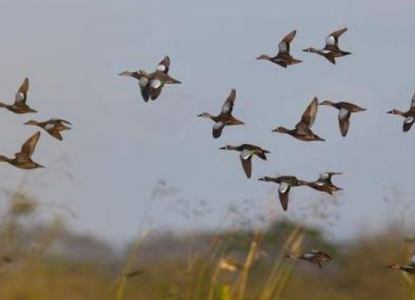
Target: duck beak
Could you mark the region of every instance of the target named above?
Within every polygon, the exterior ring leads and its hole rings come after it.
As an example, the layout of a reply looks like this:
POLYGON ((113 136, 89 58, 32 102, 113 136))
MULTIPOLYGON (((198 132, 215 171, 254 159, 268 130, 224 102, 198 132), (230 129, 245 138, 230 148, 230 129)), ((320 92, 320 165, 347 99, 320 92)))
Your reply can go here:
POLYGON ((220 148, 218 149, 220 150, 227 150, 227 147, 225 146, 220 148))
POLYGON ((257 179, 260 181, 265 181, 265 177, 263 177, 261 178, 257 179))

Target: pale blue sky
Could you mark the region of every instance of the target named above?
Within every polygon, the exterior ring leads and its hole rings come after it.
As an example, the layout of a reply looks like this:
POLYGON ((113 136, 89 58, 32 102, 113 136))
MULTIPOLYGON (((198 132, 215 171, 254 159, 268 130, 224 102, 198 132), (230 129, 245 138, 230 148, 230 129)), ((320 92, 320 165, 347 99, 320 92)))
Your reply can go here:
MULTIPOLYGON (((0 166, 2 185, 8 187, 18 186, 22 175, 32 182, 33 193, 44 202, 65 203, 79 215, 78 219, 70 220, 69 224, 78 230, 94 233, 115 241, 125 241, 136 233, 148 198, 159 178, 181 188, 185 197, 191 201, 205 199, 214 213, 199 224, 214 227, 225 213, 229 204, 246 199, 255 199, 259 212, 267 209, 266 198, 272 186, 254 180, 265 175, 290 174, 311 180, 324 170, 344 171, 345 175, 334 180, 346 191, 339 197, 341 218, 333 233, 340 238, 348 237, 367 226, 376 227, 388 217, 391 209, 382 200, 388 187, 395 187, 409 193, 409 199, 413 192, 415 129, 405 134, 401 131, 402 119, 384 113, 393 108, 407 110, 415 87, 415 80, 412 63, 415 59, 415 23, 411 22, 415 5, 413 1, 305 1, 132 1, 39 1, 0 1, 1 70, 0 98, 9 103, 25 75, 31 79, 29 102, 40 113, 22 116, 0 110, 2 130, 0 152, 10 156, 36 128, 22 125, 28 119, 66 118, 74 123, 73 130, 64 134, 65 141, 60 143, 43 133, 33 159, 53 170, 45 174, 41 171, 23 172, 5 164, 0 166), (337 123, 337 110, 321 107, 314 126, 315 132, 327 140, 323 143, 304 143, 287 136, 269 132, 277 126, 294 127, 305 107, 314 96, 324 99, 352 101, 366 108, 366 112, 353 115, 348 136, 341 138, 337 123), (135 80, 116 76, 121 71, 142 68, 151 71, 165 54, 172 59, 171 74, 184 84, 166 87, 156 102, 143 103, 135 80), (221 138, 215 141, 211 136, 212 122, 195 117, 202 111, 217 113, 232 87, 238 91, 233 114, 247 124, 242 127, 226 128, 221 138), (253 181, 244 177, 237 153, 218 151, 219 146, 245 142, 257 144, 271 151, 268 162, 254 160, 253 181), (333 66, 322 58, 300 51, 309 46, 322 46, 327 33, 343 27, 350 28, 341 39, 341 47, 353 53, 333 66), (292 54, 305 62, 287 69, 254 58, 262 53, 273 54, 280 39, 293 29, 299 30, 292 46, 292 54), (63 155, 67 156, 69 165, 51 163, 63 155), (68 169, 73 174, 73 181, 64 176, 61 171, 68 169)), ((293 216, 300 203, 321 197, 314 190, 294 189, 287 217, 293 216)), ((188 224, 166 215, 166 201, 152 206, 155 223, 174 226, 188 224)))

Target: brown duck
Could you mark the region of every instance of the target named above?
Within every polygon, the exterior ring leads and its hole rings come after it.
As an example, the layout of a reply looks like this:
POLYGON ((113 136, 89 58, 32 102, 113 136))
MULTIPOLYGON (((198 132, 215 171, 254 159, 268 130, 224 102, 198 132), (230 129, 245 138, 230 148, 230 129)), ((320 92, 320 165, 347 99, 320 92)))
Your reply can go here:
POLYGON ((0 155, 0 162, 6 162, 13 165, 18 168, 25 169, 30 169, 41 168, 43 167, 32 160, 31 157, 34 151, 38 141, 40 137, 40 132, 37 132, 26 141, 22 146, 20 152, 15 153, 15 158, 11 159, 4 156, 0 155))
POLYGON ((336 63, 335 58, 343 57, 344 56, 349 55, 352 53, 345 51, 341 50, 339 47, 339 38, 343 33, 347 31, 347 28, 342 28, 344 29, 337 30, 333 32, 326 37, 325 42, 326 44, 324 48, 319 50, 315 48, 311 47, 305 49, 302 51, 307 52, 314 53, 324 57, 333 64, 335 64, 336 63))
POLYGON ((270 152, 259 147, 255 145, 247 144, 243 144, 239 146, 237 146, 227 145, 218 149, 223 150, 232 150, 241 152, 240 155, 240 159, 245 173, 248 178, 251 178, 252 168, 252 157, 255 156, 255 155, 263 160, 267 160, 266 154, 270 153, 270 152))
POLYGON ((42 128, 46 131, 52 136, 61 141, 63 140, 62 136, 60 132, 65 130, 69 130, 72 129, 66 125, 72 125, 70 122, 62 119, 57 119, 53 118, 46 121, 41 122, 33 120, 27 122, 23 124, 28 125, 32 125, 37 126, 42 128))
POLYGON ((401 116, 405 118, 403 125, 403 131, 405 132, 409 131, 413 124, 415 120, 415 94, 414 94, 411 100, 411 104, 409 110, 405 112, 403 112, 397 109, 393 109, 393 110, 387 112, 388 114, 392 114, 401 116))
POLYGON ((166 55, 159 63, 156 69, 153 73, 148 73, 144 70, 140 70, 132 72, 128 71, 125 71, 119 74, 120 76, 133 77, 139 81, 140 90, 143 98, 146 103, 149 99, 156 100, 160 94, 162 89, 165 84, 181 84, 180 81, 172 77, 168 74, 170 67, 170 58, 166 55))
POLYGON ((27 98, 27 94, 29 87, 29 81, 26 77, 24 81, 15 95, 15 99, 14 103, 10 105, 9 104, 1 103, 0 101, 0 107, 2 107, 8 109, 8 110, 18 114, 31 113, 36 113, 37 111, 31 108, 26 104, 27 98))
POLYGON ((334 107, 338 109, 339 113, 338 117, 340 130, 343 137, 347 135, 350 123, 350 117, 352 113, 364 111, 367 109, 363 108, 362 108, 354 104, 347 102, 339 102, 337 103, 327 100, 319 104, 320 105, 325 105, 334 107))
POLYGON ((311 128, 314 122, 317 111, 318 105, 318 101, 316 97, 315 97, 308 106, 303 114, 301 119, 296 125, 294 129, 290 130, 283 127, 279 127, 271 131, 274 132, 285 133, 290 135, 300 140, 305 141, 323 141, 325 140, 312 132, 311 128))
POLYGON ((222 109, 220 115, 214 116, 209 113, 205 112, 197 116, 200 117, 208 118, 214 121, 215 123, 212 129, 212 134, 214 138, 220 138, 222 131, 225 126, 238 125, 244 125, 243 122, 233 117, 232 114, 234 104, 236 97, 236 90, 232 89, 230 94, 223 104, 222 109))
POLYGON ((411 259, 411 261, 409 264, 405 265, 400 265, 395 263, 387 266, 387 268, 392 269, 396 269, 409 273, 414 274, 415 272, 415 254, 414 254, 411 259))
POLYGON ((305 260, 312 263, 316 265, 320 268, 322 268, 322 263, 324 263, 332 260, 332 258, 326 253, 322 251, 318 250, 312 250, 308 252, 300 255, 296 254, 288 254, 285 256, 289 258, 300 259, 305 260))
POLYGON ((268 182, 273 182, 279 184, 278 192, 281 205, 284 211, 288 210, 289 194, 291 187, 293 187, 305 185, 305 182, 301 180, 294 176, 289 176, 269 177, 267 176, 259 179, 257 180, 268 182))
POLYGON ((276 56, 272 57, 271 57, 267 55, 262 55, 257 58, 259 60, 267 60, 271 62, 279 65, 285 68, 290 65, 297 64, 303 62, 300 60, 294 59, 290 54, 290 45, 294 38, 296 34, 296 30, 293 30, 293 31, 286 35, 281 41, 278 45, 279 50, 276 56))
POLYGON ((306 185, 314 189, 319 191, 328 193, 328 194, 332 195, 333 193, 334 192, 343 190, 343 189, 336 186, 332 183, 331 179, 333 175, 342 175, 342 173, 338 172, 324 172, 320 174, 319 179, 313 182, 305 182, 305 186, 306 185))

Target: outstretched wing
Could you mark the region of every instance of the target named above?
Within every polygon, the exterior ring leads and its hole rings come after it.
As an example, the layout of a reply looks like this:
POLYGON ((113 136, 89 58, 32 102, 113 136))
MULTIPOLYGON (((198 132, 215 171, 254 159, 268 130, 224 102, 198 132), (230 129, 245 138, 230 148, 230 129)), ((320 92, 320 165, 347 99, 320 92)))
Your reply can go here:
POLYGON ((164 81, 161 79, 157 78, 154 78, 150 80, 150 81, 148 89, 148 92, 150 95, 151 100, 156 100, 160 94, 164 85, 164 81))
POLYGON ((415 118, 411 116, 409 116, 405 118, 403 125, 403 131, 405 132, 409 131, 413 124, 414 124, 415 118))
POLYGON ((32 155, 34 151, 41 134, 40 135, 40 131, 39 131, 33 135, 22 145, 20 153, 30 158, 32 155))
POLYGON ((344 108, 339 109, 339 113, 338 117, 340 130, 343 137, 345 137, 347 134, 349 127, 350 123, 350 119, 351 113, 350 111, 344 108))
POLYGON ((248 178, 251 178, 252 170, 252 154, 249 150, 245 149, 240 154, 240 159, 245 173, 248 178))
POLYGON ((29 79, 27 78, 26 77, 24 81, 15 95, 15 98, 14 105, 21 105, 26 103, 27 98, 27 94, 29 87, 29 79))
POLYGON ((314 122, 317 111, 318 105, 318 101, 317 97, 314 97, 314 98, 308 106, 304 112, 302 116, 301 121, 296 125, 299 126, 301 125, 299 124, 303 124, 305 125, 309 128, 311 128, 314 122))
POLYGON ((338 48, 338 42, 339 38, 343 33, 347 31, 347 28, 342 28, 344 29, 337 30, 331 33, 327 36, 325 40, 326 44, 325 49, 330 50, 337 50, 338 48))
POLYGON ((234 89, 232 89, 231 92, 228 97, 225 101, 222 107, 221 113, 231 115, 232 113, 233 108, 236 97, 236 90, 234 89))
POLYGON ((284 211, 285 211, 288 209, 288 205, 289 197, 290 186, 288 183, 284 182, 282 182, 279 187, 278 192, 281 205, 284 211))
POLYGON ((220 122, 215 123, 212 128, 212 134, 214 138, 218 138, 220 137, 222 133, 222 129, 223 129, 225 125, 224 123, 219 121, 220 122))
POLYGON ((294 38, 296 34, 296 30, 293 30, 293 31, 286 35, 281 41, 278 45, 278 49, 279 49, 278 55, 285 53, 286 54, 290 54, 290 44, 294 38))
POLYGON ((165 56, 162 61, 160 61, 157 67, 156 71, 162 72, 166 74, 168 74, 168 73, 170 66, 170 60, 169 56, 165 56))

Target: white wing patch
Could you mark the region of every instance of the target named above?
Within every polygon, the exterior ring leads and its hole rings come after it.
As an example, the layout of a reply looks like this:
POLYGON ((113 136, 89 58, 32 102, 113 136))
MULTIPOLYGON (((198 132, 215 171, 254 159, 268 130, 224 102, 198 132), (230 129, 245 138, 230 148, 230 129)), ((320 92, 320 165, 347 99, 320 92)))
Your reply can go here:
POLYGON ((245 149, 241 152, 240 157, 241 159, 246 160, 250 158, 251 156, 251 152, 249 150, 245 149))
POLYGON ((24 99, 24 94, 22 93, 17 93, 15 97, 15 101, 18 102, 22 102, 24 99))
POLYGON ((161 80, 157 79, 155 79, 151 81, 151 87, 155 89, 159 88, 160 87, 162 83, 161 80))
POLYGON ((324 180, 329 178, 329 174, 325 172, 320 174, 320 179, 324 180))
POLYGON ((283 42, 280 42, 278 46, 279 50, 279 52, 284 53, 282 52, 287 52, 288 48, 288 46, 286 42, 282 41, 283 42))
POLYGON ((414 117, 410 117, 412 116, 408 117, 407 117, 404 122, 407 124, 415 122, 414 121, 414 117))
POLYGON ((54 125, 50 123, 49 123, 45 125, 44 129, 47 130, 52 130, 54 127, 54 125))
POLYGON ((148 84, 149 80, 149 79, 145 77, 141 77, 139 81, 139 83, 140 87, 144 87, 148 84))
POLYGON ((289 184, 285 182, 282 182, 279 187, 278 190, 281 193, 285 193, 287 192, 289 188, 289 184))
POLYGON ((224 124, 223 122, 218 122, 216 123, 215 123, 213 127, 215 130, 219 130, 219 129, 223 128, 224 124))
POLYGON ((157 68, 158 71, 164 72, 166 69, 166 68, 163 64, 159 64, 157 68))
POLYGON ((328 36, 325 41, 327 45, 335 45, 335 38, 332 36, 328 36))
POLYGON ((309 259, 316 257, 315 256, 315 254, 311 253, 307 253, 303 255, 304 258, 309 259))
POLYGON ((350 112, 347 109, 343 108, 342 107, 339 111, 339 120, 344 120, 348 114, 350 112))

